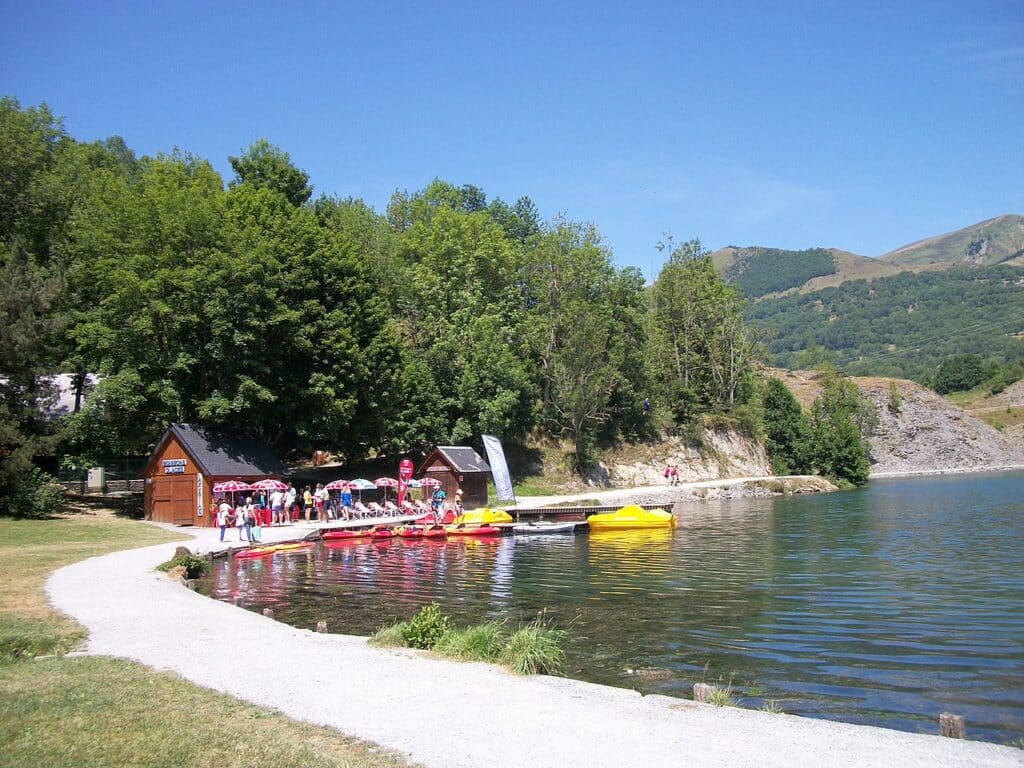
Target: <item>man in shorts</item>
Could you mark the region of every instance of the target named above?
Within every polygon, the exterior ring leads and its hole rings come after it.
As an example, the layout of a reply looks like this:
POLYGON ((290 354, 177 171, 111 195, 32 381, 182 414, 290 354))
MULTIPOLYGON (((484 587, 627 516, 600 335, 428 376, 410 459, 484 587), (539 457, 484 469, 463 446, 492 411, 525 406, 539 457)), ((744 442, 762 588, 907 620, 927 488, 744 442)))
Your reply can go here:
POLYGON ((284 493, 279 490, 274 490, 270 496, 271 518, 270 525, 282 524, 285 522, 284 515, 284 493))

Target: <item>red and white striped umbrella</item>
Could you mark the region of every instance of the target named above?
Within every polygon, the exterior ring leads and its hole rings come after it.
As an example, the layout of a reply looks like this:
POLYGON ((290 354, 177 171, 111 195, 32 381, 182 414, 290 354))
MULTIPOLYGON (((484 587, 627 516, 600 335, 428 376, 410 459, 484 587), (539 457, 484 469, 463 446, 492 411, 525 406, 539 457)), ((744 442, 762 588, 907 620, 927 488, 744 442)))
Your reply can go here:
POLYGON ((251 489, 258 490, 288 490, 288 485, 278 480, 266 478, 250 485, 251 489))
POLYGON ((398 480, 390 477, 381 477, 374 480, 374 486, 386 488, 397 488, 399 484, 398 480))
POLYGON ((439 480, 435 478, 431 477, 424 477, 419 479, 420 487, 425 488, 436 488, 441 487, 443 483, 439 480))
POLYGON ((353 487, 350 481, 340 479, 327 483, 325 486, 326 490, 331 491, 336 491, 350 489, 353 487))
POLYGON ((223 482, 214 484, 212 490, 214 494, 225 493, 231 493, 251 490, 253 486, 241 481, 233 480, 223 482))

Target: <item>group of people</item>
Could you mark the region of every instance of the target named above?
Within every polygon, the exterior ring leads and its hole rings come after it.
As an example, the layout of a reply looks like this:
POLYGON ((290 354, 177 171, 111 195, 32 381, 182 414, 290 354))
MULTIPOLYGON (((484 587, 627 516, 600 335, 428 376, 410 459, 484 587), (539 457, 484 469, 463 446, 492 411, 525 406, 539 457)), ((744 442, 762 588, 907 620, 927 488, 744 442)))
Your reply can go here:
MULTIPOLYGON (((230 527, 236 528, 239 539, 250 542, 259 541, 261 528, 298 522, 301 516, 307 522, 315 521, 327 523, 332 520, 351 519, 356 511, 351 490, 344 488, 335 498, 323 484, 317 484, 315 489, 307 485, 301 493, 292 484, 285 490, 275 490, 268 495, 261 491, 254 497, 246 497, 243 503, 233 507, 226 497, 215 499, 216 511, 215 521, 220 530, 220 541, 224 541, 226 531, 230 527)), ((446 504, 446 492, 439 487, 431 497, 431 509, 436 516, 443 515, 447 506, 457 515, 463 513, 462 490, 457 490, 454 505, 446 504)))

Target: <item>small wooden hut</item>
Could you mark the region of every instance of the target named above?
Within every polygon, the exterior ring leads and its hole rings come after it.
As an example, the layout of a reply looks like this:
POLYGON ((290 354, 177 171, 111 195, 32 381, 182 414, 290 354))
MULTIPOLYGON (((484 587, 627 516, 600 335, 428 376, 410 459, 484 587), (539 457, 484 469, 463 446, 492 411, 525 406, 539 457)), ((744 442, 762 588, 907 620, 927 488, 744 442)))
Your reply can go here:
POLYGON ((461 488, 463 492, 463 502, 467 509, 486 505, 488 496, 488 479, 492 469, 472 447, 458 446, 438 446, 428 456, 421 465, 417 474, 419 478, 430 477, 439 480, 449 500, 454 500, 456 491, 461 488))
POLYGON ((155 447, 142 473, 145 484, 145 519, 181 525, 209 525, 213 510, 213 487, 215 483, 230 480, 253 482, 265 478, 282 479, 286 468, 265 442, 244 432, 225 428, 185 424, 171 424, 155 447))

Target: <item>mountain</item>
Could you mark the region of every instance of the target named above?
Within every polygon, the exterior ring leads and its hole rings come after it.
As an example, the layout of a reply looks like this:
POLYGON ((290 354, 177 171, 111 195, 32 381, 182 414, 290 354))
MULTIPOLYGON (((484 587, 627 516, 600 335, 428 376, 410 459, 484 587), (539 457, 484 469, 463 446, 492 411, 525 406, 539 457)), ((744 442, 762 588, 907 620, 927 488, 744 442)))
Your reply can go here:
POLYGON ((1024 216, 1014 215, 1004 215, 975 224, 956 231, 932 237, 903 246, 879 257, 879 261, 895 265, 908 266, 931 264, 964 264, 976 266, 990 266, 1010 262, 1024 265, 1024 216))
POLYGON ((936 236, 903 246, 876 259, 833 248, 814 248, 803 250, 787 250, 757 246, 745 247, 729 246, 712 253, 712 260, 725 279, 739 286, 749 298, 784 295, 794 292, 807 293, 839 285, 850 280, 872 280, 891 276, 904 272, 918 272, 947 269, 956 266, 990 266, 1000 264, 1024 267, 1024 216, 1004 215, 952 232, 936 236))

